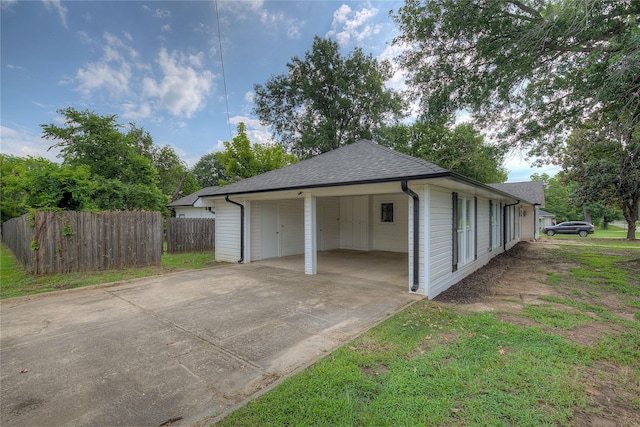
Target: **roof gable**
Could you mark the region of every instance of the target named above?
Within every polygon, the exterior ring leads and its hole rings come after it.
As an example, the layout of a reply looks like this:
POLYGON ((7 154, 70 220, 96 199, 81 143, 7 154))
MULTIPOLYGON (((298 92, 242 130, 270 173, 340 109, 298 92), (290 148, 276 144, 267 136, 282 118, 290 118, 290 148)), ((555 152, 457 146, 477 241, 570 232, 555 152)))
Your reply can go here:
POLYGON ((544 183, 541 181, 528 181, 526 182, 505 183, 495 184, 488 184, 492 187, 498 190, 515 196, 523 200, 534 204, 538 204, 544 207, 545 202, 544 197, 544 183))
POLYGON ((427 161, 400 153, 367 140, 362 140, 319 155, 292 165, 233 183, 201 195, 206 196, 251 193, 292 189, 297 189, 392 181, 452 175, 450 171, 427 161))
POLYGON ((209 193, 218 189, 218 186, 213 186, 209 187, 206 187, 188 195, 178 199, 166 205, 168 207, 188 206, 192 206, 201 195, 209 193))

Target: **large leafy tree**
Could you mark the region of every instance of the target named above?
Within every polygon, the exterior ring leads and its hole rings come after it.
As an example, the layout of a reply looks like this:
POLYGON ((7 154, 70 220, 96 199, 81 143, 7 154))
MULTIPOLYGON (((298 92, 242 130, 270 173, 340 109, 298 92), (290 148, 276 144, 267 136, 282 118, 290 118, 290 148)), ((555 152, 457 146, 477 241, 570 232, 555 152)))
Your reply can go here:
POLYGON ((255 112, 263 124, 269 126, 275 139, 301 158, 305 158, 328 151, 364 138, 370 139, 374 131, 382 125, 391 123, 402 116, 403 102, 399 94, 385 87, 385 83, 392 75, 391 63, 384 61, 379 61, 357 49, 345 57, 340 54, 338 43, 329 39, 315 37, 311 51, 306 53, 303 59, 295 57, 287 64, 288 73, 271 77, 265 85, 255 85, 255 112))
POLYGON ((62 166, 72 168, 86 168, 94 182, 93 205, 96 209, 115 210, 140 209, 163 211, 168 199, 159 187, 159 174, 154 161, 169 157, 165 150, 155 148, 152 139, 148 132, 131 124, 125 127, 117 123, 117 115, 102 116, 88 110, 78 111, 71 106, 57 111, 66 118, 64 125, 60 126, 54 123, 41 125, 44 138, 56 141, 53 147, 60 148, 60 156, 63 160, 62 166), (116 191, 121 193, 117 196, 113 196, 116 191))
POLYGON ((286 153, 283 147, 277 144, 271 145, 251 144, 246 132, 245 124, 240 122, 237 128, 238 134, 233 138, 231 142, 224 142, 225 147, 225 151, 217 153, 220 163, 224 168, 224 174, 226 178, 219 179, 219 184, 223 185, 243 179, 258 175, 271 170, 278 169, 298 161, 295 155, 286 153))
MULTIPOLYGON (((627 139, 624 129, 616 126, 606 127, 600 125, 593 127, 583 127, 573 132, 568 141, 562 156, 561 161, 566 178, 579 183, 573 196, 586 202, 600 202, 606 206, 619 206, 627 223, 627 239, 635 239, 636 221, 639 215, 640 187, 640 135, 627 139)), ((640 125, 637 132, 640 133, 640 125)))
POLYGON ((92 174, 99 175, 108 179, 117 179, 123 182, 150 185, 156 185, 158 181, 158 173, 154 166, 153 161, 146 153, 144 147, 150 147, 152 143, 150 135, 146 132, 130 124, 127 132, 122 132, 123 127, 116 122, 117 115, 101 116, 88 110, 78 111, 71 107, 57 111, 65 117, 64 127, 53 123, 46 125, 41 125, 44 138, 57 141, 52 147, 60 148, 60 156, 64 163, 71 166, 86 165, 92 174))
POLYGON ((202 156, 194 166, 192 172, 199 186, 203 187, 218 186, 221 180, 226 182, 230 179, 225 174, 225 170, 217 153, 209 153, 202 156))
POLYGON ((376 137, 378 142, 396 150, 415 157, 419 157, 460 174, 484 183, 497 183, 507 181, 507 172, 503 166, 505 151, 502 147, 485 143, 484 138, 470 123, 459 124, 452 129, 444 124, 419 122, 410 125, 399 125, 379 131, 376 137))
POLYGON ((567 136, 587 119, 605 129, 619 129, 618 148, 628 153, 637 145, 640 122, 640 37, 639 23, 640 2, 591 0, 577 1, 550 0, 408 0, 393 16, 402 33, 395 41, 406 49, 400 60, 409 73, 409 83, 420 98, 425 116, 430 119, 449 117, 457 111, 467 109, 480 123, 493 126, 501 140, 512 146, 519 145, 530 149, 530 153, 555 158, 563 149, 567 136))

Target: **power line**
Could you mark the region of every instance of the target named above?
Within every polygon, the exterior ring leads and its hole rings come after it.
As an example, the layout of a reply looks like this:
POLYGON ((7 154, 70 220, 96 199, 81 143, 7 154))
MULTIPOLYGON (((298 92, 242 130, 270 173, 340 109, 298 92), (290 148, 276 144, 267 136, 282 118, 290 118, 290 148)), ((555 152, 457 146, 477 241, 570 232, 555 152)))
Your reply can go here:
POLYGON ((223 55, 221 36, 220 23, 218 8, 218 0, 214 0, 218 33, 219 49, 221 62, 223 82, 225 99, 226 106, 227 120, 230 136, 230 140, 233 139, 233 136, 231 128, 229 107, 228 100, 228 96, 225 71, 223 55))

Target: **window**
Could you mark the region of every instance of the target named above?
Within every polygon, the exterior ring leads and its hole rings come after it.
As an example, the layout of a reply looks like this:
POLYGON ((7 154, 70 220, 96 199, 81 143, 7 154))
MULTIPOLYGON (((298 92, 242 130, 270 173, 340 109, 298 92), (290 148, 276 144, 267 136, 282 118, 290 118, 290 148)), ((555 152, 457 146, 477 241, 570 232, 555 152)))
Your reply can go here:
POLYGON ((500 246, 500 204, 492 201, 490 203, 490 227, 491 249, 494 249, 500 246))
POLYGON ((475 211, 476 199, 461 197, 454 193, 454 240, 454 272, 458 265, 463 265, 474 260, 476 255, 475 236, 475 224, 476 220, 475 211))
POLYGON ((394 221, 394 204, 392 203, 381 203, 381 212, 380 221, 383 223, 393 223, 394 221))

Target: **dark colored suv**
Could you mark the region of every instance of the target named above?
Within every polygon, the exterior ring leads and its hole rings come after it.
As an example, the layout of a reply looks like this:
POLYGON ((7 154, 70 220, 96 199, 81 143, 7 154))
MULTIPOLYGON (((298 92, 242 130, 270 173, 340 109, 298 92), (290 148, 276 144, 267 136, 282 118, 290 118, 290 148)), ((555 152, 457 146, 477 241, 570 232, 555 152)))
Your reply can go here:
POLYGON ((543 228, 542 232, 550 236, 557 234, 577 234, 581 236, 581 237, 585 237, 589 234, 594 234, 594 225, 586 222, 569 221, 567 222, 563 222, 553 226, 543 228))

